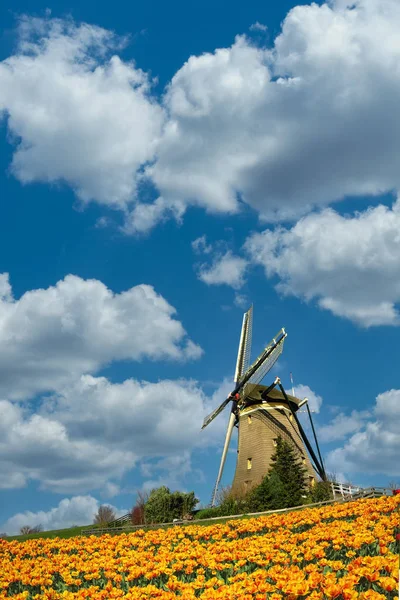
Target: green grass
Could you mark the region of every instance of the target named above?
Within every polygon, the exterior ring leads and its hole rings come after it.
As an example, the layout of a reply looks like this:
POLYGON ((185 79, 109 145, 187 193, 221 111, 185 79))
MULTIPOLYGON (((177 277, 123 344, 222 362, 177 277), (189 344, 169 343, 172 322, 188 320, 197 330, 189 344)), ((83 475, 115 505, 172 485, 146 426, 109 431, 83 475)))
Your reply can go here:
MULTIPOLYGON (((97 525, 92 524, 90 525, 73 527, 66 529, 47 531, 32 534, 9 536, 5 539, 9 541, 13 540, 22 541, 39 538, 69 538, 79 536, 81 535, 82 530, 93 529, 97 528, 97 525)), ((237 517, 222 517, 218 519, 211 520, 207 519, 196 519, 178 525, 184 527, 192 525, 196 525, 207 526, 226 523, 228 520, 239 519, 249 519, 255 516, 244 514, 237 517)), ((136 529, 151 530, 157 529, 158 525, 150 527, 143 526, 142 528, 138 528, 136 529)), ((293 508, 290 512, 294 512, 306 508, 307 504, 302 507, 293 508)), ((169 525, 161 529, 166 529, 175 526, 173 525, 169 525)), ((118 530, 114 535, 118 535, 122 531, 118 530)), ((131 529, 130 531, 135 531, 131 529)))
MULTIPOLYGON (((5 540, 10 541, 14 540, 19 541, 23 541, 31 539, 44 538, 69 538, 79 536, 83 530, 95 529, 96 525, 91 524, 91 525, 72 527, 72 528, 57 530, 45 531, 38 533, 23 535, 6 536, 5 540)), ((199 525, 204 526, 223 523, 230 519, 222 518, 217 520, 194 520, 183 524, 179 524, 179 526, 199 525)), ((152 527, 137 528, 137 529, 152 530, 157 529, 156 525, 152 527)), ((246 514, 238 518, 250 518, 246 514)), ((164 529, 175 526, 173 524, 166 527, 161 527, 164 529)), ((117 535, 122 532, 118 530, 114 534, 117 535)), ((135 530, 127 530, 131 532, 135 530)))
POLYGON ((80 535, 82 530, 95 528, 97 526, 93 525, 79 526, 65 529, 57 530, 45 531, 37 533, 22 535, 7 536, 6 540, 9 541, 15 540, 19 541, 23 541, 31 539, 42 538, 66 538, 75 537, 80 535))

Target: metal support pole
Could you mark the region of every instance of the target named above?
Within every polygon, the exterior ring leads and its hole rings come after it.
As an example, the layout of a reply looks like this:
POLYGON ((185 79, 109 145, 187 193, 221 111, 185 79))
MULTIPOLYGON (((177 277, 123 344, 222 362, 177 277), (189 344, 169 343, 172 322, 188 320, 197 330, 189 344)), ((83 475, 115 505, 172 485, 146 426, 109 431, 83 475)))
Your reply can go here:
POLYGON ((311 425, 318 454, 323 471, 325 472, 324 464, 323 461, 318 442, 313 422, 310 409, 309 408, 308 402, 307 401, 306 406, 311 425))
POLYGON ((324 469, 320 464, 308 439, 297 416, 294 411, 291 404, 292 404, 287 395, 279 379, 278 385, 290 409, 295 420, 302 438, 314 463, 316 470, 323 481, 326 481, 326 475, 324 469))
POLYGON ((262 392, 261 397, 264 400, 266 400, 268 396, 269 393, 278 385, 279 379, 277 376, 276 378, 272 384, 265 390, 262 392))

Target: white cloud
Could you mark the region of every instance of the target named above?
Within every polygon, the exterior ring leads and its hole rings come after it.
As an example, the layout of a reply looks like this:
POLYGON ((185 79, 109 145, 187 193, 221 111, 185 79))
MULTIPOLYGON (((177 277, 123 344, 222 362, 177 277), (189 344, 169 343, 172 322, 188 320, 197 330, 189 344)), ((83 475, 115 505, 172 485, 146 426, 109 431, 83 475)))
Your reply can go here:
POLYGON ((193 250, 196 254, 209 254, 211 253, 213 249, 212 245, 207 243, 207 239, 206 235, 204 235, 194 240, 191 245, 193 250))
POLYGON ((6 415, 6 424, 3 420, 0 425, 1 436, 0 441, 0 488, 7 489, 24 487, 30 480, 40 482, 42 488, 61 493, 72 493, 101 488, 108 480, 120 478, 123 473, 134 466, 136 457, 130 449, 122 449, 105 444, 100 434, 97 439, 84 439, 71 435, 67 428, 55 415, 49 417, 33 414, 2 399, 0 403, 2 415, 6 415))
POLYGON ((185 210, 185 205, 181 202, 166 201, 160 196, 154 203, 138 203, 126 217, 123 231, 128 234, 145 234, 149 232, 160 222, 173 218, 180 224, 185 210))
POLYGON ((397 305, 400 301, 400 201, 396 201, 391 209, 381 205, 350 217, 342 216, 330 209, 305 217, 290 229, 279 228, 273 231, 268 230, 254 234, 247 240, 245 247, 254 262, 264 266, 267 277, 279 276, 278 291, 286 295, 293 295, 308 301, 315 298, 321 308, 329 310, 334 314, 351 320, 365 327, 377 325, 399 325, 397 305))
MULTIPOLYGON (((314 413, 319 413, 323 401, 322 397, 317 394, 307 385, 301 384, 295 385, 295 393, 296 397, 301 399, 308 398, 308 403, 310 410, 316 412, 314 413)), ((304 407, 305 411, 307 409, 304 407)))
POLYGON ((326 443, 338 440, 344 440, 351 434, 360 431, 365 424, 366 420, 372 415, 367 411, 360 411, 354 410, 349 414, 340 413, 334 417, 334 419, 327 425, 320 426, 318 430, 318 434, 321 440, 326 443))
POLYGON ((102 491, 102 496, 107 498, 111 498, 116 496, 120 494, 121 492, 120 486, 116 484, 111 482, 107 482, 102 491))
POLYGON ((267 27, 267 26, 257 21, 251 25, 249 29, 251 30, 249 31, 259 31, 266 32, 268 28, 267 27))
MULTIPOLYGON (((397 110, 400 101, 399 44, 400 7, 397 0, 357 0, 351 4, 342 1, 298 6, 289 11, 272 49, 255 47, 246 37, 237 37, 232 46, 189 58, 172 79, 160 103, 150 97, 150 78, 131 63, 123 62, 117 55, 122 43, 114 34, 98 27, 74 24, 70 21, 26 19, 21 22, 22 41, 15 55, 0 63, 0 107, 8 117, 8 127, 17 144, 11 169, 21 181, 66 181, 84 202, 91 200, 123 208, 127 215, 126 232, 144 232, 169 216, 181 217, 187 205, 199 205, 211 212, 233 213, 239 211, 242 201, 252 206, 266 219, 298 218, 315 206, 323 207, 346 196, 376 195, 400 189, 400 177, 397 162, 400 144, 397 110), (131 207, 138 185, 147 175, 159 190, 155 203, 131 207)), ((390 317, 389 306, 381 309, 390 317)), ((265 28, 257 22, 252 28, 265 28)))
POLYGON ((135 198, 140 165, 152 159, 163 120, 162 108, 150 97, 150 81, 147 75, 132 63, 123 62, 115 53, 125 42, 102 28, 85 24, 78 26, 71 21, 23 18, 19 26, 20 42, 17 53, 0 63, 0 116, 2 109, 7 116, 8 129, 16 146, 12 164, 12 173, 23 183, 38 181, 51 183, 66 182, 84 203, 92 200, 122 209, 135 198))
POLYGON ((37 392, 56 389, 71 379, 84 373, 93 372, 111 361, 128 359, 139 360, 143 358, 184 360, 198 358, 202 350, 189 339, 181 323, 174 318, 175 309, 149 285, 138 285, 116 295, 99 280, 85 280, 71 274, 51 288, 28 291, 18 301, 12 298, 7 276, 3 274, 0 283, 1 289, 6 290, 0 296, 0 387, 3 397, 20 398, 32 395, 37 392))
POLYGON ((346 473, 363 473, 382 476, 397 477, 399 472, 400 438, 399 434, 400 428, 400 390, 392 389, 377 396, 372 418, 358 431, 347 440, 341 448, 337 448, 328 455, 327 462, 328 470, 340 470, 346 473))
MULTIPOLYGON (((0 527, 10 535, 18 534, 22 526, 27 525, 31 527, 41 525, 44 531, 62 529, 71 527, 75 525, 88 525, 92 523, 100 505, 97 499, 91 496, 77 496, 69 498, 65 498, 59 502, 58 506, 47 511, 37 511, 39 512, 26 511, 22 513, 18 513, 11 517, 0 527)), ((126 513, 126 510, 119 510, 110 505, 114 510, 117 516, 121 516, 126 513)))
POLYGON ((256 48, 244 37, 238 37, 232 47, 190 58, 175 75, 165 97, 165 105, 169 118, 157 151, 157 162, 148 169, 163 197, 200 205, 213 212, 234 212, 239 210, 239 198, 259 211, 262 216, 270 220, 299 217, 315 205, 323 206, 347 196, 377 195, 400 187, 400 177, 397 162, 400 140, 397 110, 400 99, 400 79, 397 67, 400 57, 398 30, 400 22, 400 6, 397 0, 358 0, 350 6, 336 2, 320 5, 296 6, 288 13, 272 50, 256 48))
MULTIPOLYGON (((213 244, 207 243, 207 237, 204 235, 193 241, 191 245, 194 252, 199 255, 205 255, 209 257, 210 262, 206 264, 197 265, 198 273, 198 278, 208 285, 220 285, 224 284, 232 287, 237 290, 241 288, 244 284, 244 277, 248 265, 248 261, 241 257, 234 255, 231 250, 226 249, 227 244, 221 240, 213 244)), ((234 302, 239 306, 247 302, 246 297, 236 293, 234 302)))
POLYGON ((246 309, 250 306, 250 302, 247 296, 243 294, 236 293, 234 299, 234 304, 238 307, 242 309, 246 309))
POLYGON ((30 408, 6 401, 0 401, 0 487, 8 489, 22 487, 30 481, 38 482, 41 488, 58 493, 82 493, 97 489, 105 496, 111 497, 118 493, 118 482, 124 474, 152 458, 157 461, 152 473, 170 465, 170 477, 177 481, 187 473, 183 466, 190 468, 190 455, 194 448, 203 448, 222 444, 226 419, 222 416, 201 432, 202 419, 227 396, 225 382, 209 399, 195 382, 166 380, 155 383, 127 380, 120 384, 113 384, 105 378, 87 375, 68 385, 57 394, 42 399, 31 413, 30 408))
MULTIPOLYGON (((191 453, 187 451, 183 451, 180 455, 165 457, 153 463, 143 464, 142 474, 149 478, 142 485, 143 491, 150 491, 161 486, 166 486, 172 490, 189 491, 184 485, 183 482, 188 475, 193 475, 193 470, 191 460, 191 453)), ((202 473, 196 471, 197 477, 202 478, 202 473)))
POLYGON ((224 255, 217 254, 215 257, 211 266, 206 265, 202 265, 199 271, 198 276, 200 280, 209 285, 220 285, 225 284, 239 290, 244 284, 244 276, 248 264, 246 259, 234 255, 231 251, 227 251, 224 255))

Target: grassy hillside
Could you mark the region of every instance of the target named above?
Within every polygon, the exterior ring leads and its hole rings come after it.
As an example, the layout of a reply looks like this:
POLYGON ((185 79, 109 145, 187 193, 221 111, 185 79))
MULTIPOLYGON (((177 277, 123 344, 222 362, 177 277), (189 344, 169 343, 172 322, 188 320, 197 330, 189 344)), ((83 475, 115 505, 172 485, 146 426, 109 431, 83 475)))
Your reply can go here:
MULTIPOLYGON (((64 529, 47 531, 25 535, 19 535, 9 536, 5 539, 10 540, 24 541, 39 538, 69 538, 81 535, 83 531, 97 528, 97 526, 93 524, 90 525, 80 526, 64 529)), ((213 519, 203 519, 185 523, 178 525, 185 527, 194 524, 204 526, 219 524, 225 523, 228 519, 248 519, 253 517, 245 514, 234 517, 224 517, 213 519)), ((161 528, 158 524, 151 527, 146 527, 144 526, 140 528, 146 531, 161 528)), ((307 506, 302 507, 298 507, 291 509, 287 509, 287 512, 293 512, 299 510, 304 510, 307 506)), ((124 529, 129 529, 129 524, 125 524, 124 529)), ((114 533, 117 535, 122 532, 118 530, 114 533)), ((270 513, 273 511, 265 511, 265 515, 270 513)), ((162 527, 165 528, 173 527, 172 525, 162 527)))
POLYGON ((9 536, 5 539, 9 541, 16 540, 21 541, 25 541, 30 539, 43 538, 69 538, 74 537, 80 535, 82 530, 87 529, 91 529, 95 527, 95 525, 90 525, 73 527, 65 529, 57 530, 45 531, 37 533, 22 535, 9 536))

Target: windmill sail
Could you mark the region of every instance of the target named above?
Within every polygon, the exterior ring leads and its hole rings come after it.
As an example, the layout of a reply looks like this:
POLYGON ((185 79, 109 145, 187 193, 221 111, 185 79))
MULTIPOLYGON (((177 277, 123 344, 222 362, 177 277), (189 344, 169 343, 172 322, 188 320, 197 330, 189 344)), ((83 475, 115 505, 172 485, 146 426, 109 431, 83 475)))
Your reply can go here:
POLYGON ((249 310, 244 314, 243 319, 241 334, 239 345, 234 380, 237 384, 248 368, 250 360, 252 329, 253 307, 251 306, 249 310))
POLYGON ((231 411, 230 418, 228 424, 224 446, 223 451, 221 458, 220 466, 217 478, 212 495, 211 506, 214 506, 220 481, 222 476, 223 471, 229 446, 230 442, 235 421, 235 414, 231 411))
POLYGON ((229 402, 234 400, 235 396, 240 392, 246 383, 250 381, 254 384, 253 377, 255 381, 260 381, 272 367, 282 352, 284 341, 287 335, 283 327, 259 356, 256 360, 247 370, 236 385, 233 391, 220 406, 207 416, 203 421, 202 430, 222 412, 229 402))
POLYGON ((249 380, 250 383, 256 384, 260 383, 265 376, 272 368, 282 353, 284 344, 285 337, 283 337, 281 342, 273 348, 272 352, 267 356, 265 360, 256 371, 249 380))
POLYGON ((235 393, 244 386, 247 382, 251 381, 252 383, 259 382, 268 372, 276 362, 283 350, 283 345, 287 334, 283 327, 265 348, 264 350, 248 369, 239 382, 234 392, 235 393))
POLYGON ((203 429, 219 415, 224 409, 231 400, 229 396, 222 404, 211 413, 207 416, 205 418, 203 422, 202 429, 203 429))

